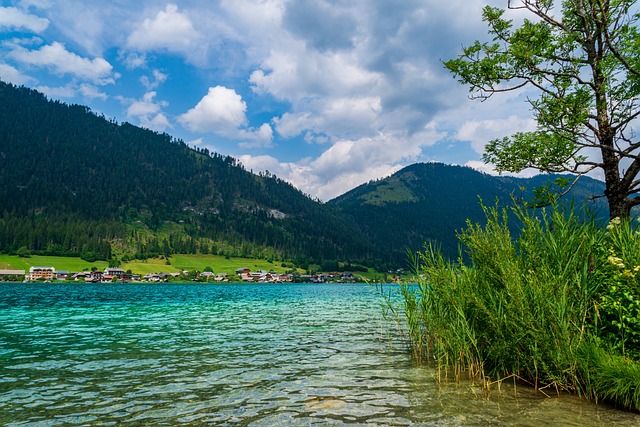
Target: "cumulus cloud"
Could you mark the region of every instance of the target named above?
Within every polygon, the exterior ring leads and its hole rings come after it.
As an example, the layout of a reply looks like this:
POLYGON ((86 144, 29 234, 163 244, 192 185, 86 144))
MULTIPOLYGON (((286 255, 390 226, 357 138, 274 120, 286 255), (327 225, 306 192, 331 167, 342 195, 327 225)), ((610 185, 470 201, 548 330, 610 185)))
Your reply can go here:
POLYGON ((49 25, 49 19, 38 17, 24 12, 17 8, 13 7, 0 7, 0 30, 25 30, 37 33, 43 32, 49 25))
POLYGON ((392 134, 381 133, 373 137, 368 137, 355 140, 341 139, 332 144, 316 159, 306 158, 296 162, 280 162, 272 156, 258 156, 244 155, 238 156, 245 167, 256 171, 268 170, 291 183, 305 192, 323 200, 329 200, 360 184, 398 171, 408 162, 413 162, 418 158, 423 148, 431 145, 445 136, 436 130, 433 123, 430 123, 412 137, 402 133, 392 134))
POLYGON ((292 50, 284 51, 274 50, 263 62, 260 69, 255 71, 250 77, 250 81, 254 86, 254 90, 258 93, 268 93, 280 99, 291 101, 297 104, 307 102, 310 97, 329 97, 344 96, 348 97, 365 94, 374 89, 379 80, 379 75, 359 66, 355 58, 348 54, 339 53, 323 54, 316 51, 306 51, 303 46, 298 46, 298 50, 292 50))
POLYGON ((237 144, 241 147, 246 148, 268 148, 272 147, 273 133, 272 127, 268 124, 264 123, 256 130, 252 129, 246 130, 240 130, 236 139, 243 139, 244 141, 237 144))
POLYGON ((139 68, 143 68, 146 66, 147 60, 146 54, 142 53, 132 52, 125 52, 121 51, 118 60, 122 62, 127 68, 132 70, 139 68))
POLYGON ((0 63, 0 77, 3 81, 12 83, 16 85, 26 85, 34 82, 34 79, 24 74, 12 66, 4 63, 0 63))
POLYGON ((164 101, 156 101, 155 98, 157 94, 155 91, 145 93, 142 99, 133 101, 129 106, 127 110, 127 115, 128 117, 137 119, 141 126, 157 131, 162 132, 171 127, 171 124, 166 116, 161 110, 169 104, 164 101))
POLYGON ((75 88, 70 84, 62 86, 56 87, 52 87, 44 85, 38 85, 35 89, 44 94, 50 98, 59 98, 57 99, 73 98, 77 92, 75 88))
POLYGON ((241 96, 231 89, 221 86, 209 88, 208 93, 199 101, 197 105, 184 114, 179 117, 179 121, 190 130, 195 132, 232 133, 239 127, 246 125, 247 120, 245 115, 247 107, 241 96))
POLYGON ((233 90, 222 86, 210 87, 208 93, 192 108, 177 118, 186 128, 192 131, 202 133, 212 133, 220 135, 236 140, 241 140, 240 145, 245 148, 270 147, 273 137, 273 130, 268 123, 263 124, 257 129, 247 127, 248 121, 246 116, 247 106, 240 95, 233 90))
POLYGON ((186 13, 180 12, 175 4, 168 4, 165 9, 160 11, 152 18, 145 18, 133 32, 128 36, 127 43, 130 48, 137 49, 144 51, 150 51, 158 49, 164 49, 175 52, 185 52, 189 50, 200 37, 186 13))
POLYGON ((483 154, 485 145, 491 140, 511 135, 517 132, 527 132, 535 130, 536 126, 535 120, 528 118, 522 118, 512 115, 505 119, 467 120, 460 127, 456 134, 456 138, 461 140, 470 141, 473 149, 479 154, 483 154))
POLYGON ((85 98, 105 100, 109 97, 105 93, 100 91, 96 86, 90 84, 84 83, 79 86, 79 91, 85 98))
POLYGON ((349 171, 333 176, 327 177, 316 174, 315 164, 308 159, 296 162, 281 162, 274 157, 266 155, 256 156, 242 155, 238 157, 245 168, 256 173, 267 171, 291 183, 305 193, 326 201, 344 193, 355 187, 371 180, 390 175, 402 168, 400 165, 384 164, 366 168, 349 171))
POLYGON ((94 82, 101 85, 113 83, 116 76, 113 72, 113 67, 105 59, 101 58, 88 59, 68 51, 62 43, 54 42, 50 45, 44 46, 37 50, 29 50, 22 47, 16 47, 8 56, 12 59, 23 64, 27 65, 47 68, 57 74, 70 74, 76 77, 94 82))
POLYGON ((43 85, 37 86, 34 88, 51 98, 58 99, 71 99, 75 97, 80 96, 86 100, 99 99, 104 101, 108 99, 107 93, 102 92, 97 86, 86 83, 74 84, 76 83, 70 83, 65 85, 54 87, 43 85))

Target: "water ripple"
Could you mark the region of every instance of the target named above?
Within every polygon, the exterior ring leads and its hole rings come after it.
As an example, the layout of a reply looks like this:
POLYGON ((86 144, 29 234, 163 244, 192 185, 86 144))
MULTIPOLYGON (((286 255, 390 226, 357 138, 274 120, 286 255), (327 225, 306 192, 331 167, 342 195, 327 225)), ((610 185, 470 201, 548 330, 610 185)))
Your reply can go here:
POLYGON ((46 285, 2 284, 0 302, 0 425, 12 426, 103 425, 204 425, 229 426, 318 425, 423 425, 428 426, 489 425, 549 425, 609 426, 638 424, 637 416, 584 402, 570 395, 548 400, 526 389, 497 395, 488 400, 470 386, 436 386, 432 370, 415 367, 401 342, 381 317, 380 302, 369 287, 357 285, 46 285))

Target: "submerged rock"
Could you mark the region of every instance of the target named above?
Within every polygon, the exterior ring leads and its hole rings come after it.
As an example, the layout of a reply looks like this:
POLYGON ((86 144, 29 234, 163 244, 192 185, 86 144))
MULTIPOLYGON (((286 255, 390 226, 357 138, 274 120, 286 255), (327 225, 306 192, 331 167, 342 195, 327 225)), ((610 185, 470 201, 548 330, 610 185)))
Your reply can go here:
POLYGON ((304 403, 306 408, 311 409, 340 409, 347 405, 345 401, 331 397, 316 396, 305 399, 304 403))

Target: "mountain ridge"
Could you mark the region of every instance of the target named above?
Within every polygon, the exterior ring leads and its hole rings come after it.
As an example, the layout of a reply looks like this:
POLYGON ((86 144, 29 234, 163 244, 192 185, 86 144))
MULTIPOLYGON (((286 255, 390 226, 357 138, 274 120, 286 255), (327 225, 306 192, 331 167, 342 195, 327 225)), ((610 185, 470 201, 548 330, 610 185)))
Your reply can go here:
POLYGON ((205 150, 193 149, 168 135, 136 127, 127 123, 119 124, 94 114, 86 107, 48 100, 37 91, 2 83, 0 87, 0 99, 5 107, 0 112, 0 155, 4 164, 0 176, 0 201, 2 220, 0 224, 0 250, 11 252, 23 246, 35 251, 51 250, 74 255, 93 252, 103 259, 114 255, 105 249, 106 243, 115 239, 133 246, 125 255, 150 256, 175 252, 199 252, 205 244, 231 256, 287 258, 304 257, 329 259, 356 257, 373 251, 359 236, 348 231, 355 228, 332 207, 312 200, 290 184, 268 174, 255 175, 245 170, 236 159, 205 150), (156 240, 153 234, 170 225, 176 231, 156 240), (81 237, 83 227, 90 229, 89 238, 81 237))
MULTIPOLYGON (((539 175, 533 178, 499 177, 486 174, 467 167, 447 165, 440 163, 418 163, 408 166, 388 177, 361 185, 329 202, 339 208, 345 214, 357 220, 361 232, 375 245, 383 247, 397 259, 406 256, 407 249, 412 252, 424 249, 425 243, 437 246, 448 256, 454 258, 458 256, 457 232, 466 226, 467 221, 484 223, 484 213, 482 204, 506 207, 513 203, 514 199, 529 200, 533 199, 533 189, 558 179, 557 175, 539 175)), ((570 202, 572 197, 581 204, 604 191, 604 183, 587 177, 582 177, 563 203, 570 202)), ((606 204, 600 199, 592 203, 600 217, 606 217, 606 204)))
MULTIPOLYGON (((16 253, 21 249, 52 255, 82 256, 86 259, 121 260, 125 258, 168 257, 175 253, 214 253, 218 255, 291 260, 300 265, 329 260, 358 261, 380 266, 406 264, 406 251, 420 250, 426 241, 441 246, 447 255, 456 256, 457 242, 455 234, 469 220, 482 223, 484 216, 479 202, 509 204, 511 195, 530 197, 533 186, 542 185, 548 176, 528 179, 490 176, 469 168, 433 163, 420 163, 408 166, 389 177, 364 184, 326 203, 313 200, 292 185, 268 173, 254 174, 245 170, 235 158, 191 147, 169 135, 110 120, 95 114, 88 107, 52 101, 33 89, 0 82, 0 100, 6 108, 0 109, 0 155, 3 165, 0 171, 0 252, 16 253)), ((595 181, 585 180, 573 191, 581 201, 602 190, 595 181)))

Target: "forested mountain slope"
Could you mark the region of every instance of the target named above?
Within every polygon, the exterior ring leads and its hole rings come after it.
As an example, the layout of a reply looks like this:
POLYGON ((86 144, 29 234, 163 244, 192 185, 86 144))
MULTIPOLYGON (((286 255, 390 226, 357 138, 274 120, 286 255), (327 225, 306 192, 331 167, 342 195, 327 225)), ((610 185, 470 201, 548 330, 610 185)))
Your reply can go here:
MULTIPOLYGON (((357 221, 360 230, 375 245, 385 250, 390 257, 400 260, 407 257, 406 250, 423 250, 425 243, 432 243, 441 248, 444 253, 455 258, 459 252, 456 232, 464 228, 467 220, 483 223, 485 219, 481 204, 493 206, 498 202, 500 206, 507 206, 513 203, 513 197, 531 201, 533 188, 541 186, 553 178, 543 175, 528 179, 491 176, 466 167, 454 166, 435 163, 411 165, 387 178, 362 185, 329 202, 340 208, 342 212, 357 221)), ((564 202, 574 198, 579 205, 595 195, 602 194, 604 188, 603 183, 583 176, 564 202)), ((601 198, 591 202, 594 209, 606 217, 606 205, 601 198)))
MULTIPOLYGON (((374 261, 377 266, 406 264, 406 249, 420 250, 426 241, 436 243, 450 256, 457 256, 456 231, 464 227, 466 220, 484 222, 480 199, 492 206, 498 199, 502 205, 510 204, 512 196, 529 198, 533 187, 541 185, 548 177, 525 179, 489 176, 468 168, 438 164, 414 164, 387 178, 363 185, 325 204, 313 200, 289 184, 273 176, 251 174, 233 158, 192 148, 166 134, 161 134, 125 123, 119 124, 94 114, 86 107, 47 100, 43 95, 33 90, 0 82, 0 252, 15 253, 21 250, 53 255, 70 255, 93 259, 143 258, 176 253, 214 253, 223 255, 298 260, 298 265, 329 260, 374 261)), ((583 178, 573 191, 575 198, 582 201, 603 191, 601 182, 583 178)))
POLYGON ((125 123, 119 124, 94 114, 86 107, 50 101, 36 91, 0 82, 0 218, 0 251, 14 252, 23 247, 36 251, 65 255, 79 255, 108 259, 116 246, 134 246, 137 256, 213 251, 233 255, 343 259, 373 255, 373 250, 357 232, 352 219, 342 216, 335 207, 313 201, 289 184, 273 176, 259 176, 248 172, 233 158, 190 148, 180 140, 125 123))

